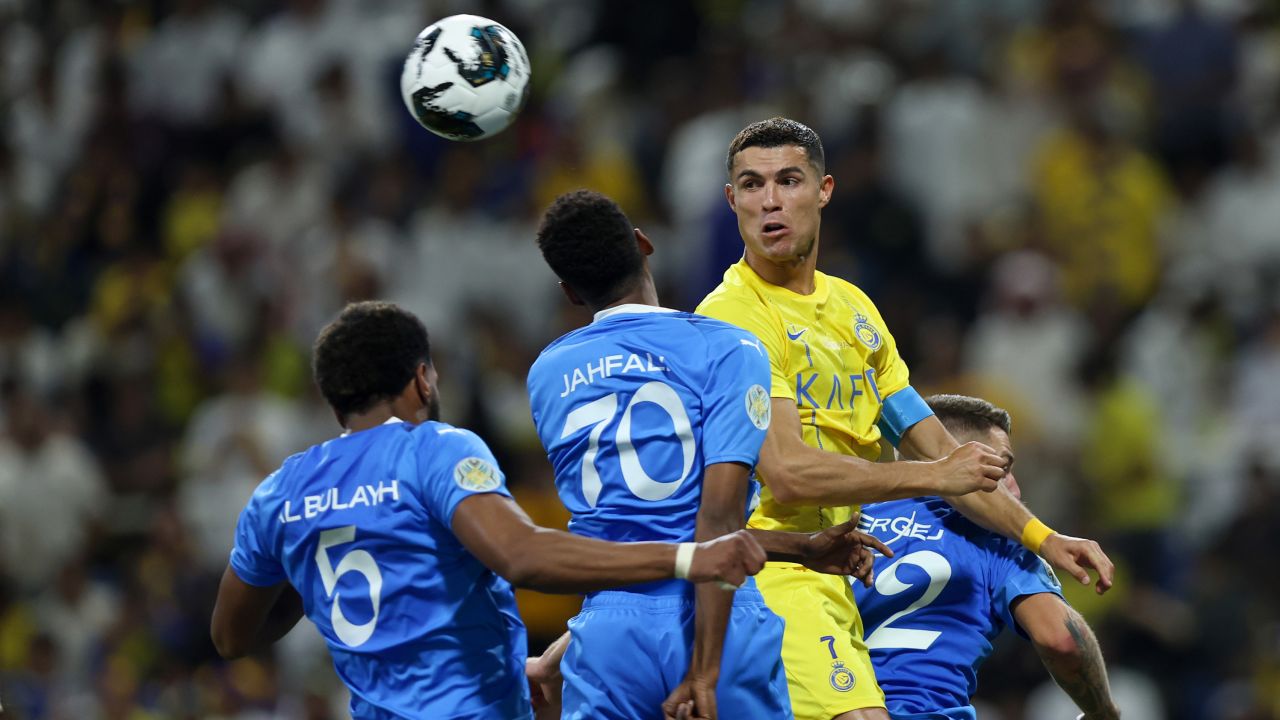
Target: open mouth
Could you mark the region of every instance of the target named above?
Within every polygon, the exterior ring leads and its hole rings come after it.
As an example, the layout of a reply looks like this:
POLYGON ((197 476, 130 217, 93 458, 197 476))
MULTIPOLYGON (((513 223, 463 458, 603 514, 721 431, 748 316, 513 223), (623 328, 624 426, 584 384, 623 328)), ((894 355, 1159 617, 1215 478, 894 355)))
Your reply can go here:
POLYGON ((763 225, 762 231, 764 236, 774 238, 786 233, 788 229, 786 225, 778 222, 768 222, 763 225))

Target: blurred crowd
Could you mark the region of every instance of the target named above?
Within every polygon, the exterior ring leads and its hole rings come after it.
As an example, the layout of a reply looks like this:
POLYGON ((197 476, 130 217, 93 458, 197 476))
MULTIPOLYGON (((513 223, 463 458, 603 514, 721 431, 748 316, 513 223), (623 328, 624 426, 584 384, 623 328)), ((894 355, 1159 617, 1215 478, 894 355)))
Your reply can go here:
MULTIPOLYGON (((1011 410, 1024 497, 1054 527, 1100 540, 1120 567, 1116 589, 1101 599, 1069 586, 1069 597, 1098 630, 1126 719, 1275 720, 1280 712, 1280 508, 1280 2, 1272 0, 718 0, 635 3, 583 0, 0 0, 0 700, 5 718, 343 718, 345 702, 316 633, 306 622, 274 650, 232 663, 218 661, 208 638, 209 611, 239 511, 258 482, 288 455, 340 432, 309 380, 309 345, 345 301, 377 297, 399 301, 427 321, 440 374, 445 420, 475 430, 492 445, 521 504, 546 525, 565 522, 529 414, 523 378, 543 344, 590 319, 563 301, 532 240, 541 209, 560 192, 587 186, 615 197, 658 246, 653 260, 666 305, 690 310, 742 250, 723 196, 725 147, 745 123, 783 113, 818 129, 837 185, 822 230, 821 267, 861 285, 878 303, 920 390, 977 393, 1011 410), (401 60, 421 27, 455 11, 495 17, 521 36, 534 64, 533 97, 512 129, 478 144, 448 144, 416 126, 397 95, 401 60)), ((980 679, 984 720, 1044 720, 1074 716, 1023 643, 1003 643, 980 679)), ((562 630, 578 599, 520 594, 534 653, 562 630)))

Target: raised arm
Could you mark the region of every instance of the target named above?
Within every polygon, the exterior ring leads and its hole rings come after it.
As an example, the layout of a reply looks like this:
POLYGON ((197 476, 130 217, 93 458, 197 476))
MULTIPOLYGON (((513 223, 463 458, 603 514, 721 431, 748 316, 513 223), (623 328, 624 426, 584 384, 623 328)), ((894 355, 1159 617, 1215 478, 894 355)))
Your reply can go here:
POLYGON ((1013 614, 1019 625, 1027 633, 1046 668, 1059 686, 1064 690, 1084 713, 1084 720, 1117 720, 1120 716, 1111 694, 1104 661, 1096 638, 1083 618, 1059 597, 1051 593, 1041 593, 1016 599, 1012 606, 1013 614))
POLYGON ((785 505, 850 505, 928 495, 953 495, 994 489, 1003 473, 1003 461, 982 444, 970 443, 958 452, 923 459, 936 462, 909 462, 879 463, 813 448, 804 442, 799 414, 793 401, 785 398, 773 398, 771 402, 772 420, 761 451, 759 470, 776 500, 785 505))
MULTIPOLYGON (((515 585, 552 593, 588 592, 676 577, 677 544, 656 542, 614 543, 591 539, 535 525, 514 501, 502 494, 475 494, 460 502, 452 517, 452 529, 463 545, 485 565, 515 585)), ((744 530, 697 545, 687 575, 691 582, 718 581, 738 585, 761 569, 765 561, 764 551, 744 530)))
MULTIPOLYGON (((991 530, 1020 543, 1039 554, 1057 568, 1086 585, 1090 583, 1088 568, 1095 570, 1099 576, 1095 589, 1100 595, 1112 586, 1114 566, 1095 541, 1058 534, 1045 525, 1002 485, 993 492, 948 496, 946 500, 969 519, 991 530)), ((911 426, 902 436, 898 449, 904 458, 915 461, 930 460, 946 457, 958 448, 959 444, 936 417, 930 416, 911 426)), ((1000 460, 1002 476, 1004 461, 1000 460)))

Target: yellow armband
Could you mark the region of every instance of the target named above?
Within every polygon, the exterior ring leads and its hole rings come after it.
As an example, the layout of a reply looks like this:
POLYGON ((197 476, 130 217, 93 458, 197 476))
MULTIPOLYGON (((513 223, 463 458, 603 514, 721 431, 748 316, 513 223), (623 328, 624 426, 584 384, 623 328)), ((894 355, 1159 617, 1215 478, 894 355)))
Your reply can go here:
POLYGON ((1021 541, 1022 545, 1033 552, 1038 554, 1042 543, 1051 535, 1056 532, 1050 528, 1037 518, 1032 518, 1024 527, 1021 534, 1021 541))

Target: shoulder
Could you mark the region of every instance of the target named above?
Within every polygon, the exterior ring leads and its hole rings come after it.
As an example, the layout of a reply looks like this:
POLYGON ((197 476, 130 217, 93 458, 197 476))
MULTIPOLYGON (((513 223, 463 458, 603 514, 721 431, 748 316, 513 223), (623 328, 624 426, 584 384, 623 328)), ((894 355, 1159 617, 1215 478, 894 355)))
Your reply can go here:
POLYGON ((783 319, 774 306, 748 286, 726 292, 721 292, 722 287, 706 297, 694 311, 698 314, 748 330, 758 337, 768 340, 768 335, 779 336, 783 333, 783 319))
POLYGON ((682 317, 687 325, 709 343, 714 344, 740 345, 739 341, 754 342, 755 338, 754 334, 747 330, 730 322, 701 314, 681 313, 682 317))
POLYGON ((409 431, 419 447, 430 446, 433 451, 444 454, 482 449, 488 451, 487 444, 475 433, 467 429, 453 426, 447 423, 435 421, 427 421, 415 426, 409 431))
POLYGON ((856 285, 842 278, 817 271, 825 278, 831 292, 836 294, 856 305, 874 310, 875 306, 869 295, 856 285))

